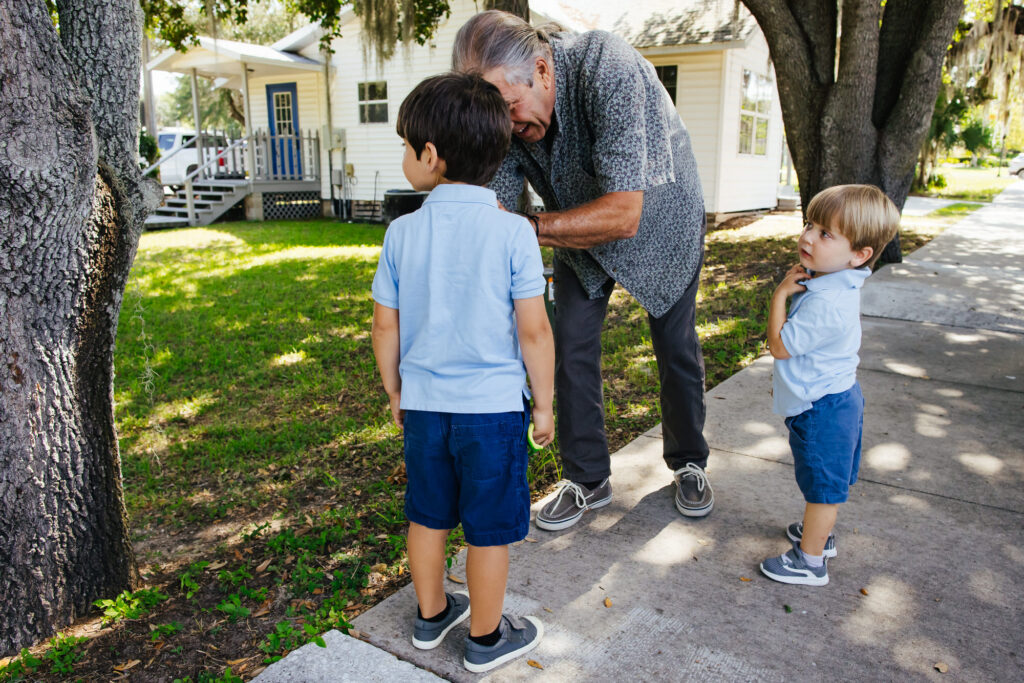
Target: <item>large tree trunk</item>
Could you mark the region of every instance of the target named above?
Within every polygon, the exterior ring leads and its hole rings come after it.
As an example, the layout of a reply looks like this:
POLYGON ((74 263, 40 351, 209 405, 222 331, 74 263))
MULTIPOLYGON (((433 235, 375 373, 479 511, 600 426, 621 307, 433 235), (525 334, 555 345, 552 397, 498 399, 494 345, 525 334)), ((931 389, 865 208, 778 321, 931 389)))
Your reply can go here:
POLYGON ((0 156, 0 626, 0 656, 37 642, 89 610, 94 599, 112 596, 135 583, 137 573, 129 539, 121 482, 120 460, 114 424, 112 387, 114 338, 124 290, 148 206, 156 204, 156 191, 143 180, 136 162, 141 32, 141 12, 137 0, 57 0, 60 30, 58 37, 43 0, 0 3, 0 156))
MULTIPOLYGON (((938 90, 945 53, 963 5, 963 0, 888 0, 884 6, 877 0, 842 0, 842 29, 836 0, 743 0, 758 22, 768 42, 776 72, 787 139, 798 176, 803 207, 822 189, 842 183, 867 183, 879 186, 901 210, 913 180, 915 163, 928 129, 938 90), (842 35, 838 63, 836 59, 838 35, 842 35)), ((898 235, 882 254, 882 262, 901 261, 898 235)))
POLYGON ((486 0, 483 8, 488 10, 493 9, 502 10, 516 15, 527 21, 530 20, 529 4, 528 0, 486 0))

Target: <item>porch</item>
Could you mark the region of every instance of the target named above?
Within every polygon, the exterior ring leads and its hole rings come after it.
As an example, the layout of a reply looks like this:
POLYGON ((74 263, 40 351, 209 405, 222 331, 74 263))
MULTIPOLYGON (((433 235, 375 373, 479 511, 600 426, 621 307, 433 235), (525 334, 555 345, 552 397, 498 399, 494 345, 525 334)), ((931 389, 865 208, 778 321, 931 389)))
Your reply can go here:
POLYGON ((187 74, 191 79, 194 137, 158 161, 144 172, 165 170, 163 181, 173 183, 163 205, 147 221, 147 227, 173 227, 207 225, 244 201, 246 219, 255 220, 322 216, 325 182, 330 189, 328 173, 323 170, 321 160, 326 157, 329 140, 323 140, 319 130, 300 128, 300 98, 305 102, 322 86, 323 62, 274 48, 200 36, 199 44, 183 52, 166 51, 148 63, 147 69, 187 74), (211 79, 215 86, 240 90, 243 97, 244 135, 234 139, 216 131, 204 131, 198 99, 198 78, 211 79), (250 77, 270 83, 259 88, 267 97, 266 111, 249 100, 257 88, 250 89, 250 77))
POLYGON ((146 221, 146 228, 163 228, 209 225, 244 200, 246 219, 259 220, 314 217, 322 214, 320 139, 317 131, 296 135, 273 135, 262 130, 232 141, 222 134, 204 132, 146 169, 143 174, 159 171, 162 166, 176 164, 180 155, 197 156, 198 162, 181 183, 166 184, 165 201, 146 221), (208 141, 226 141, 224 146, 209 145, 208 141))

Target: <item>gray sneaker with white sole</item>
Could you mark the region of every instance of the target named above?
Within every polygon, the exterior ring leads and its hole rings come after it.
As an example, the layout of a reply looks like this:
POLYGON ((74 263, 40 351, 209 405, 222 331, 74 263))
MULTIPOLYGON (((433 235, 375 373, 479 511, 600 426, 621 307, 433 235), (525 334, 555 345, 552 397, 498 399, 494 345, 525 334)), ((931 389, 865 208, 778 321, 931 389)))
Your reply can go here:
MULTIPOLYGON (((799 547, 802 537, 802 522, 797 522, 787 526, 787 538, 799 547)), ((837 550, 836 541, 834 533, 830 533, 823 550, 823 556, 826 558, 833 558, 837 556, 837 550)))
POLYGON ((543 637, 544 629, 542 622, 534 616, 528 616, 519 621, 503 614, 499 622, 500 638, 496 644, 489 647, 477 644, 467 637, 464 661, 465 668, 474 673, 486 672, 530 651, 535 648, 543 637))
POLYGON ((469 594, 463 590, 452 594, 446 594, 449 612, 444 620, 437 622, 431 622, 417 616, 415 620, 412 642, 417 649, 433 649, 440 645, 444 638, 450 630, 470 616, 470 605, 469 594))
POLYGON ((611 482, 607 478, 592 490, 583 485, 565 479, 557 483, 558 490, 554 498, 542 508, 535 518, 535 523, 538 528, 550 531, 561 530, 572 526, 578 522, 586 510, 599 508, 609 504, 612 498, 611 482))

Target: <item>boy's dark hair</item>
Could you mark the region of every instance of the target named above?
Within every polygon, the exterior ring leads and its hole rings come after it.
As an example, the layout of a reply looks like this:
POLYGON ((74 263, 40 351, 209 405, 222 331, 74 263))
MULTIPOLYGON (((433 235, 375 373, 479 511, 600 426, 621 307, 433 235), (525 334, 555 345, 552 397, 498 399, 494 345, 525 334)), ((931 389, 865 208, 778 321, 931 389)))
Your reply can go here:
POLYGON ((497 88, 476 74, 447 73, 425 79, 412 90, 400 106, 396 126, 397 133, 411 145, 418 160, 428 141, 436 147, 438 155, 446 162, 445 178, 450 181, 484 186, 490 181, 507 154, 510 146, 512 124, 508 105, 497 88))

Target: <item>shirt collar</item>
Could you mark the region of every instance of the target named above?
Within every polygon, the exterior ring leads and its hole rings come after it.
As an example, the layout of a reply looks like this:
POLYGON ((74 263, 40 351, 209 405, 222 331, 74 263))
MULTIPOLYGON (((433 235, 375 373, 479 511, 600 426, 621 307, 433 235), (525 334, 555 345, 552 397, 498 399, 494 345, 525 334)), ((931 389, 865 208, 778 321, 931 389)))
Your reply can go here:
POLYGON ((497 198, 495 192, 489 188, 467 184, 445 183, 436 186, 425 199, 425 203, 443 201, 469 203, 479 203, 494 207, 498 207, 497 198))
POLYGON ((867 277, 871 275, 871 270, 867 266, 855 269, 845 269, 809 279, 803 282, 809 291, 839 290, 846 289, 858 289, 862 287, 867 277))

